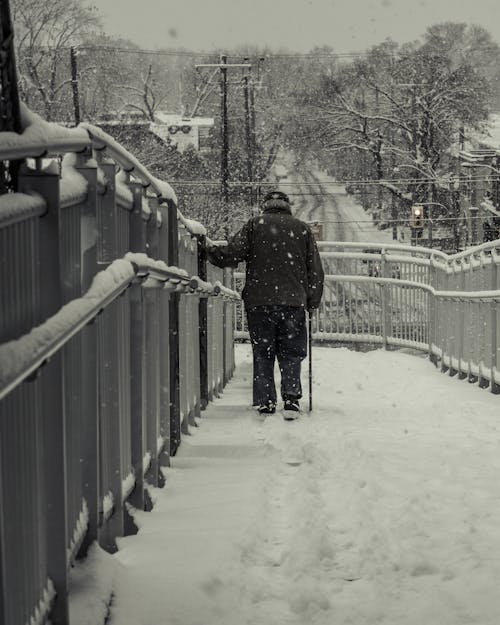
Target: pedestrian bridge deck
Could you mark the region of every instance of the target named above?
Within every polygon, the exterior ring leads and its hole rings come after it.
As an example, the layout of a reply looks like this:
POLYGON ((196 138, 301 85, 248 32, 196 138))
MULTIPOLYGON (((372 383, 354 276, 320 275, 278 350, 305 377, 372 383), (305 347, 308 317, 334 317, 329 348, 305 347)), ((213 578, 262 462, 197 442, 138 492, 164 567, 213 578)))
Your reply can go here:
MULTIPOLYGON (((153 492, 155 507, 151 513, 136 512, 139 534, 119 540, 119 552, 112 556, 92 554, 86 565, 87 575, 96 564, 115 582, 110 624, 119 625, 160 622, 213 625, 268 623, 330 625, 334 623, 372 624, 374 617, 385 625, 473 622, 496 625, 500 616, 500 601, 497 590, 500 542, 496 521, 500 513, 498 400, 463 380, 439 374, 428 360, 399 352, 358 353, 345 349, 315 348, 315 410, 296 423, 284 423, 277 414, 260 423, 250 408, 251 359, 248 346, 238 346, 236 374, 220 398, 207 408, 199 424, 184 441, 170 468, 165 469, 166 487, 153 492), (302 462, 298 466, 285 463, 289 457, 302 462)), ((78 595, 72 606, 76 616, 81 605, 78 595)))

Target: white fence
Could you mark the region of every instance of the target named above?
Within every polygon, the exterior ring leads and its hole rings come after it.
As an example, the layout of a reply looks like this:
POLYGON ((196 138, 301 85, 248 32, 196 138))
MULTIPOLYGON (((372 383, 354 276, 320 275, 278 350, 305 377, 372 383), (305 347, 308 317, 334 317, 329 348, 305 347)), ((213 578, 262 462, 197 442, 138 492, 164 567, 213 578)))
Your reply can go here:
MULTIPOLYGON (((326 275, 324 294, 320 307, 313 317, 313 337, 315 341, 330 342, 378 344, 385 347, 409 347, 425 351, 434 362, 439 362, 442 368, 490 388, 494 392, 499 392, 500 374, 497 368, 500 344, 499 330, 500 324, 498 304, 500 297, 500 285, 498 267, 500 260, 500 241, 494 241, 451 256, 432 249, 394 244, 330 242, 318 243, 326 275)), ((236 338, 245 339, 247 335, 243 309, 241 304, 237 307, 235 333, 236 338)), ((245 274, 234 273, 234 289, 241 291, 245 274)))

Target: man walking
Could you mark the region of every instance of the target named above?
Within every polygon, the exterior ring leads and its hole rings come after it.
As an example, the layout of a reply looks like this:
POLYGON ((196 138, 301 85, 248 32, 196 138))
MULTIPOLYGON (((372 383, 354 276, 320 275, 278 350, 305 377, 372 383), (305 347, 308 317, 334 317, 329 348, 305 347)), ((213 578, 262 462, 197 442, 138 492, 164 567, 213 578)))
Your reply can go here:
POLYGON ((274 364, 277 357, 281 375, 281 394, 284 404, 284 419, 295 419, 300 411, 299 400, 302 395, 300 376, 301 362, 307 355, 307 334, 305 313, 318 307, 322 296, 324 274, 317 246, 309 226, 292 215, 288 195, 279 191, 272 191, 264 197, 262 214, 252 218, 231 239, 226 246, 211 246, 208 250, 208 259, 218 267, 236 266, 241 262, 246 262, 246 280, 242 295, 245 307, 253 353, 253 404, 258 406, 259 414, 272 414, 276 411, 277 397, 274 378, 274 364))

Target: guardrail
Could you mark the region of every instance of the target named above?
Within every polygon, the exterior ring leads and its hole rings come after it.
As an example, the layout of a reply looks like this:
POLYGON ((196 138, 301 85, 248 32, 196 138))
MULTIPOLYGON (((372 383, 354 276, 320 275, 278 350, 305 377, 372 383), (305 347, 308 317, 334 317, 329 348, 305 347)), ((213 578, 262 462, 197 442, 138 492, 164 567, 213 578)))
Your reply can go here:
POLYGON ((150 509, 147 485, 162 485, 164 467, 209 400, 219 393, 234 371, 232 306, 239 296, 229 288, 231 275, 213 267, 207 274, 204 228, 180 215, 172 187, 152 177, 136 159, 98 129, 90 127, 69 130, 44 122, 24 109, 24 134, 0 133, 0 160, 21 159, 17 192, 0 196, 0 619, 4 625, 69 623, 70 566, 77 557, 83 557, 94 540, 111 552, 118 536, 137 531, 126 507, 150 509))
MULTIPOLYGON (((312 320, 314 341, 380 345, 384 347, 412 348, 427 352, 430 358, 445 371, 476 382, 495 393, 500 391, 500 374, 498 370, 500 343, 500 320, 499 316, 500 282, 498 267, 500 262, 500 241, 494 241, 451 256, 430 248, 367 242, 319 242, 325 273, 325 286, 323 299, 312 320)), ((242 306, 237 304, 235 338, 248 338, 242 306)), ((235 272, 233 288, 241 292, 245 274, 235 272)))

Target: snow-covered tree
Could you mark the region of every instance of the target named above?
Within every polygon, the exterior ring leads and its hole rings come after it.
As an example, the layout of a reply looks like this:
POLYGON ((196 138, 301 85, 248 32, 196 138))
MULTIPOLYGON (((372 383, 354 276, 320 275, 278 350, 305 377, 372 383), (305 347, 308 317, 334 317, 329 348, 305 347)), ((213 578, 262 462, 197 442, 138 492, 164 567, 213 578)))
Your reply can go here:
MULTIPOLYGON (((436 32, 445 33, 453 29, 456 43, 457 32, 453 25, 444 25, 428 32, 423 43, 414 43, 400 46, 389 40, 369 51, 367 55, 341 67, 335 72, 323 72, 315 89, 301 93, 299 102, 310 114, 310 124, 301 123, 297 136, 302 146, 307 143, 334 170, 339 165, 346 178, 369 178, 380 181, 377 187, 398 197, 404 209, 405 202, 428 199, 434 194, 433 189, 448 165, 447 160, 450 148, 457 139, 460 126, 477 127, 487 118, 489 91, 488 85, 479 68, 473 65, 468 55, 459 56, 436 42, 436 32), (359 163, 369 170, 360 175, 359 166, 347 172, 345 154, 357 154, 359 163)), ((459 29, 465 41, 469 35, 467 29, 459 29)), ((380 210, 383 198, 380 193, 377 202, 380 210)))
POLYGON ((47 3, 36 0, 12 0, 11 4, 15 33, 15 40, 21 98, 34 108, 39 110, 47 120, 58 118, 67 118, 71 109, 71 101, 70 47, 82 43, 91 32, 99 29, 100 22, 95 10, 79 0, 51 0, 47 3))

